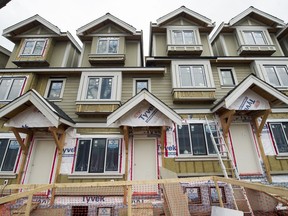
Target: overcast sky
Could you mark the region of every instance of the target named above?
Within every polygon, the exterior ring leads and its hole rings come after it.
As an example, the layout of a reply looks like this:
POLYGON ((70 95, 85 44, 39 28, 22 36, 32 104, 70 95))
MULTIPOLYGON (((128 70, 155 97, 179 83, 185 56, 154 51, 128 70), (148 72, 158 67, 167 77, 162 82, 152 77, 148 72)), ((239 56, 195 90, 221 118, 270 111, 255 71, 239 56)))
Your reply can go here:
POLYGON ((288 23, 288 0, 145 0, 141 1, 137 0, 83 0, 81 1, 71 0, 12 0, 7 5, 0 10, 0 45, 11 51, 12 51, 14 44, 2 36, 3 30, 19 22, 37 14, 53 24, 59 27, 62 32, 69 31, 82 46, 81 42, 76 35, 76 30, 86 24, 104 15, 108 12, 114 16, 133 26, 138 30, 143 30, 145 55, 148 53, 148 41, 150 22, 156 22, 157 19, 178 8, 184 6, 212 20, 216 25, 215 29, 223 22, 227 23, 231 19, 251 6, 270 14, 288 23))

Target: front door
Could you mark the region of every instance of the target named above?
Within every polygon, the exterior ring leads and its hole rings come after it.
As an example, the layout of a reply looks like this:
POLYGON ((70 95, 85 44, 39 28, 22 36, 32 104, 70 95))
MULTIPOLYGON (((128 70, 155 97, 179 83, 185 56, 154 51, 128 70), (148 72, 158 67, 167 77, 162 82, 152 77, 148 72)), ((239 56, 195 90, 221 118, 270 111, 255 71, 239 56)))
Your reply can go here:
MULTIPOLYGON (((154 138, 135 138, 134 141, 133 162, 133 169, 132 167, 133 173, 133 180, 150 180, 157 179, 157 156, 156 139, 154 138)), ((155 192, 157 189, 157 185, 145 185, 147 186, 135 187, 134 188, 134 192, 155 192)))
POLYGON ((239 174, 245 175, 256 174, 260 174, 262 173, 260 165, 259 157, 258 157, 255 144, 252 135, 251 128, 249 124, 231 124, 230 128, 230 132, 232 140, 233 150, 234 148, 234 153, 239 174))
POLYGON ((50 179, 55 152, 55 147, 56 149, 55 143, 51 140, 35 140, 32 151, 30 159, 28 171, 29 175, 28 174, 27 184, 45 184, 50 183, 50 179))

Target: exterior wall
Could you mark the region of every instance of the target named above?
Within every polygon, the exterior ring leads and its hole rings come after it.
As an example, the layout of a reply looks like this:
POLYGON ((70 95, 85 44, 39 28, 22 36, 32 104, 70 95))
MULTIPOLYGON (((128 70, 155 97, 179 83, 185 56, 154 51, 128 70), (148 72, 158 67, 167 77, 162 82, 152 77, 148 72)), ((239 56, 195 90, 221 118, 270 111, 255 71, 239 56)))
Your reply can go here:
POLYGON ((91 42, 87 42, 85 41, 83 45, 82 58, 82 60, 80 57, 80 67, 91 67, 91 64, 89 62, 89 57, 88 57, 91 52, 92 46, 93 46, 91 42))
POLYGON ((154 34, 153 37, 153 56, 167 56, 167 38, 166 34, 154 34))
POLYGON ((224 52, 222 47, 221 44, 219 37, 216 39, 215 40, 212 45, 213 52, 215 56, 224 56, 224 52))
POLYGON ((2 54, 0 50, 0 68, 5 68, 7 63, 9 59, 9 56, 8 56, 3 53, 2 54))
POLYGON ((276 49, 275 53, 272 54, 272 56, 284 56, 280 45, 279 44, 279 43, 275 35, 276 34, 270 34, 271 40, 272 38, 273 44, 274 44, 276 49))
POLYGON ((12 61, 17 57, 17 51, 19 48, 19 43, 21 42, 15 44, 9 59, 7 63, 6 68, 17 68, 17 64, 16 66, 12 61))
POLYGON ((140 43, 136 42, 128 41, 126 41, 126 45, 125 64, 126 67, 130 67, 141 66, 140 61, 140 43))
POLYGON ((223 35, 224 37, 225 45, 228 52, 228 56, 238 56, 237 49, 238 49, 238 45, 234 34, 227 34, 223 35))
POLYGON ((213 56, 212 49, 210 49, 210 45, 209 36, 208 34, 202 34, 204 33, 200 34, 201 42, 203 46, 203 51, 201 55, 202 56, 213 56))

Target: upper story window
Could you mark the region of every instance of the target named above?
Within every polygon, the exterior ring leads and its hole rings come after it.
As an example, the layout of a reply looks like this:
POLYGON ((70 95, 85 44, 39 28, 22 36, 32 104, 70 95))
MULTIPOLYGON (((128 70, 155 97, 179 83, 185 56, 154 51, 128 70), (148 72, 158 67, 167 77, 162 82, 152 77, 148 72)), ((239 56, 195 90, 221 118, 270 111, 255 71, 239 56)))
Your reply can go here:
POLYGON ((172 44, 176 44, 180 45, 183 44, 192 45, 196 44, 195 30, 172 30, 172 44))
POLYGON ((279 154, 280 153, 288 153, 288 139, 287 141, 288 135, 288 122, 271 123, 270 121, 269 125, 272 133, 272 137, 276 148, 279 154))
POLYGON ((16 161, 19 151, 19 145, 17 141, 15 140, 4 139, 0 139, 0 171, 14 171, 14 169, 16 161))
POLYGON ((269 66, 264 66, 266 74, 267 77, 270 84, 276 86, 283 86, 287 87, 288 85, 288 75, 287 66, 285 65, 271 66, 271 65, 269 66))
POLYGON ((76 161, 75 168, 75 172, 94 173, 120 172, 119 171, 120 155, 119 157, 121 147, 120 146, 120 139, 104 138, 94 138, 92 139, 79 139, 78 143, 76 161))
POLYGON ((263 31, 243 31, 244 34, 245 44, 250 45, 266 45, 267 43, 267 41, 264 35, 263 31))
POLYGON ((106 72, 86 72, 88 73, 83 72, 81 76, 81 79, 79 87, 77 100, 80 101, 120 101, 121 95, 121 73, 119 72, 109 72, 109 76, 108 77, 106 72))
POLYGON ((98 42, 97 49, 97 54, 117 54, 119 49, 119 38, 104 37, 100 37, 98 42))
POLYGON ((26 39, 24 42, 20 55, 29 56, 42 56, 44 52, 48 39, 26 39))
POLYGON ((46 99, 47 98, 50 100, 58 100, 62 98, 63 96, 64 88, 66 80, 65 78, 51 78, 53 79, 49 79, 48 82, 45 95, 46 95, 46 99))
POLYGON ((3 77, 1 78, 0 79, 0 101, 10 101, 14 99, 19 96, 20 96, 22 90, 25 82, 25 78, 23 77, 3 77))
POLYGON ((179 126, 177 129, 178 147, 179 155, 188 156, 196 156, 205 155, 216 154, 216 152, 213 145, 207 125, 200 123, 191 123, 193 124, 183 125, 182 125, 181 129, 179 126))
POLYGON ((218 71, 219 73, 221 86, 227 87, 234 86, 238 83, 237 82, 235 72, 233 68, 218 68, 218 71))
POLYGON ((151 80, 148 78, 135 78, 133 83, 134 87, 134 95, 138 93, 143 89, 147 89, 149 92, 151 89, 151 85, 150 87, 151 80))

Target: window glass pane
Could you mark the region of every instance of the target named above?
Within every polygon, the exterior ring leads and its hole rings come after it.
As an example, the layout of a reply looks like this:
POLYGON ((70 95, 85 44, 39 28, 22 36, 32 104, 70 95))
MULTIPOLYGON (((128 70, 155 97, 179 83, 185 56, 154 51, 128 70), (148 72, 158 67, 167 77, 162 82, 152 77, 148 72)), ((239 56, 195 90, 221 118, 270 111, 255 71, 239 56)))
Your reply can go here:
POLYGON ((12 83, 12 80, 10 79, 3 79, 1 80, 0 81, 0 100, 6 100, 7 95, 7 91, 9 91, 11 83, 12 83))
POLYGON ((78 144, 77 158, 76 161, 75 171, 87 171, 88 167, 88 163, 90 147, 90 140, 80 140, 78 144))
POLYGON ((196 44, 195 35, 194 37, 194 32, 192 31, 185 31, 184 34, 185 44, 196 44))
POLYGON ((0 167, 2 164, 3 160, 6 150, 8 143, 9 140, 7 139, 0 139, 0 167))
POLYGON ((261 32, 252 32, 254 33, 253 36, 254 34, 255 43, 258 45, 265 45, 266 43, 264 39, 263 33, 261 32))
POLYGON ((273 123, 272 125, 271 123, 271 128, 274 138, 275 143, 277 146, 278 152, 281 153, 288 152, 288 147, 286 138, 282 129, 282 125, 279 123, 273 123))
POLYGON ((174 43, 177 44, 184 44, 182 33, 182 31, 173 31, 174 43))
POLYGON ((281 80, 283 86, 288 86, 288 79, 287 68, 284 66, 277 66, 276 69, 278 75, 281 80))
POLYGON ((180 72, 181 86, 182 87, 191 87, 192 85, 192 81, 191 76, 190 67, 186 67, 182 66, 179 68, 180 72))
POLYGON ((265 68, 267 76, 268 76, 269 81, 271 85, 280 86, 280 83, 276 74, 276 72, 274 68, 275 67, 266 66, 265 68))
POLYGON ((106 148, 106 139, 102 138, 104 139, 93 139, 92 142, 92 146, 90 160, 89 173, 103 173, 104 171, 105 152, 106 148))
POLYGON ((33 47, 35 43, 35 41, 26 41, 24 48, 22 52, 22 54, 27 55, 31 54, 32 52, 33 47))
POLYGON ((110 40, 109 42, 109 46, 108 53, 117 53, 118 47, 118 40, 110 40))
POLYGON ((19 145, 17 141, 15 140, 11 140, 10 143, 6 153, 2 168, 2 171, 13 171, 16 159, 17 159, 17 157, 19 149, 19 145))
POLYGON ((88 87, 86 99, 97 99, 98 97, 99 79, 100 80, 99 78, 89 78, 88 87))
POLYGON ((105 171, 116 171, 118 170, 118 166, 119 148, 119 140, 117 139, 110 139, 112 140, 108 140, 107 148, 106 165, 105 171))
POLYGON ((178 136, 179 148, 179 153, 182 154, 191 154, 192 151, 191 150, 190 139, 188 125, 182 125, 182 127, 177 127, 178 136))
POLYGON ((221 71, 220 71, 222 79, 223 85, 235 85, 235 84, 232 72, 230 69, 221 69, 221 71))
MULTIPOLYGON (((209 125, 205 125, 205 130, 208 147, 208 150, 209 154, 216 154, 216 151, 214 147, 210 133, 208 126, 209 125)), ((214 131, 212 131, 214 137, 217 137, 217 131, 212 130, 214 131)), ((216 143, 218 143, 218 140, 215 138, 214 138, 216 143)))
POLYGON ((99 40, 97 48, 97 53, 106 53, 107 51, 107 40, 102 39, 100 40, 99 40))
POLYGON ((35 45, 35 47, 33 51, 33 55, 42 55, 43 49, 44 51, 45 41, 37 41, 35 45))
POLYGON ((207 86, 207 85, 204 72, 204 68, 201 66, 193 66, 193 75, 192 75, 194 79, 194 83, 195 85, 193 86, 198 86, 202 87, 203 86, 207 86))
POLYGON ((246 44, 254 45, 255 43, 253 37, 252 32, 244 32, 245 40, 246 44))
POLYGON ((196 155, 205 155, 207 154, 206 147, 206 143, 203 129, 203 125, 201 124, 191 124, 190 127, 191 136, 192 144, 193 154, 196 155))
POLYGON ((136 93, 138 93, 143 89, 147 89, 148 91, 148 80, 136 80, 136 93))
POLYGON ((55 81, 51 81, 50 84, 50 88, 48 93, 47 98, 52 99, 56 99, 60 98, 61 94, 62 86, 63 86, 63 82, 62 80, 59 80, 55 81))
POLYGON ((24 82, 24 79, 14 79, 14 80, 11 87, 9 94, 7 98, 7 100, 12 100, 19 96, 24 82))
POLYGON ((109 99, 111 98, 112 82, 112 78, 102 78, 101 93, 101 94, 100 98, 103 99, 109 99))

